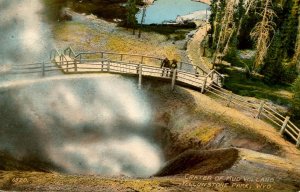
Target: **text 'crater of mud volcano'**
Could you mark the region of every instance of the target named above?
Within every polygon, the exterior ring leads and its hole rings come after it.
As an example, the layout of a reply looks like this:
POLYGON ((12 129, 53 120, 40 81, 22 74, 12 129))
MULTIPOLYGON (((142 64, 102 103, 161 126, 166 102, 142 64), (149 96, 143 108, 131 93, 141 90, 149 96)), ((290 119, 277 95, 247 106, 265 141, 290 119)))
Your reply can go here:
POLYGON ((8 110, 2 110, 0 120, 3 126, 3 131, 0 136, 1 150, 7 151, 20 160, 30 158, 37 159, 42 162, 49 162, 63 172, 81 174, 121 175, 146 177, 154 174, 160 169, 163 161, 163 155, 159 146, 153 143, 155 128, 150 124, 151 116, 150 105, 142 92, 137 89, 135 83, 121 77, 111 75, 98 77, 53 79, 26 85, 16 89, 10 88, 0 94, 0 99, 6 102, 1 102, 0 107, 8 110))

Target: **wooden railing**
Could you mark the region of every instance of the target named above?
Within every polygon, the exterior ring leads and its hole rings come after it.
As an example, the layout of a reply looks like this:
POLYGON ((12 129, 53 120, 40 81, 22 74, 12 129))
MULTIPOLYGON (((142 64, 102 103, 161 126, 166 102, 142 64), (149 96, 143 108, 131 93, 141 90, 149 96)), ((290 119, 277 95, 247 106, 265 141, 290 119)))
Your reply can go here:
POLYGON ((229 107, 234 105, 251 113, 253 117, 262 119, 271 123, 280 128, 280 133, 289 135, 296 143, 297 148, 300 144, 300 129, 294 124, 290 120, 288 116, 285 117, 276 110, 270 103, 262 101, 248 100, 225 89, 220 86, 224 81, 224 76, 214 70, 207 72, 199 67, 183 62, 179 62, 179 68, 174 70, 167 68, 160 68, 160 65, 163 59, 156 57, 118 53, 99 51, 101 52, 84 52, 77 54, 69 47, 61 53, 56 50, 51 51, 50 58, 51 62, 47 62, 18 65, 13 65, 12 68, 11 74, 40 73, 44 76, 46 72, 55 71, 61 71, 68 74, 104 72, 113 73, 138 75, 138 87, 141 88, 143 76, 149 76, 171 80, 171 88, 174 89, 175 85, 179 83, 185 85, 191 86, 203 93, 208 92, 224 100, 226 105, 229 107), (54 62, 57 66, 53 65, 54 62))
MULTIPOLYGON (((203 75, 192 73, 177 69, 173 70, 168 68, 162 68, 155 66, 148 65, 137 63, 122 61, 112 61, 108 59, 91 59, 71 60, 65 57, 67 56, 62 56, 63 58, 56 61, 57 64, 62 71, 63 72, 68 74, 75 73, 105 72, 109 73, 130 74, 139 76, 139 87, 141 84, 142 76, 148 76, 160 78, 165 79, 171 79, 172 83, 172 90, 176 83, 186 84, 187 85, 192 86, 197 89, 201 89, 204 78, 203 75)), ((206 84, 208 85, 215 82, 210 79, 206 84)))
POLYGON ((55 48, 56 49, 52 49, 50 52, 50 61, 52 61, 57 57, 61 55, 61 53, 55 48))
MULTIPOLYGON (((91 62, 96 60, 107 59, 111 61, 112 63, 115 62, 136 63, 159 67, 161 64, 164 58, 135 54, 119 53, 103 51, 99 51, 97 52, 83 52, 79 53, 74 57, 73 58, 76 64, 77 63, 82 63, 91 62)), ((193 65, 187 62, 179 61, 178 64, 178 71, 184 72, 188 72, 190 75, 201 76, 208 75, 206 74, 211 73, 212 77, 211 79, 220 86, 222 86, 224 81, 224 76, 216 71, 215 70, 207 72, 206 69, 203 69, 199 66, 193 65)))
POLYGON ((76 56, 75 52, 74 51, 71 47, 66 48, 63 52, 64 54, 64 55, 68 56, 72 58, 75 58, 76 56))
POLYGON ((57 71, 61 71, 61 69, 60 69, 55 66, 54 66, 52 62, 42 62, 38 63, 34 63, 18 65, 11 65, 11 71, 5 74, 24 74, 37 73, 41 73, 44 77, 46 72, 57 71))
MULTIPOLYGON (((119 53, 103 51, 100 51, 96 52, 81 52, 76 55, 74 59, 78 60, 81 64, 82 63, 82 59, 108 59, 112 61, 119 61, 130 62, 149 65, 158 66, 160 66, 164 58, 154 57, 155 56, 150 56, 135 54, 119 53)), ((207 74, 208 72, 200 67, 195 65, 193 65, 187 62, 179 61, 178 64, 178 68, 179 70, 183 70, 191 72, 194 72, 198 74, 207 74)))
POLYGON ((212 85, 206 87, 205 91, 210 93, 225 101, 227 106, 235 106, 247 111, 251 113, 254 118, 259 118, 268 122, 269 122, 278 128, 281 135, 287 134, 295 143, 298 148, 300 145, 300 129, 291 121, 289 116, 285 116, 281 114, 272 106, 272 104, 265 101, 248 100, 241 96, 235 94, 214 84, 210 84, 212 85))

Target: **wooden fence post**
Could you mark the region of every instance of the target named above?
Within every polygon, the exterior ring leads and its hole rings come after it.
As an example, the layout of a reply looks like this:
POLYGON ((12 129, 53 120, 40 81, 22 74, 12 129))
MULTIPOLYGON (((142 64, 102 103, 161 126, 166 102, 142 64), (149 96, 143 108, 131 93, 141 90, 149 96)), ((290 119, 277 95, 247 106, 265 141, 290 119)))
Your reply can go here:
POLYGON ((121 61, 123 60, 123 54, 121 54, 120 62, 121 61))
POLYGON ((82 63, 82 55, 80 53, 80 63, 82 63))
POLYGON ((59 56, 60 63, 60 67, 62 67, 63 69, 62 62, 63 62, 62 59, 62 55, 59 56))
POLYGON ((107 72, 110 72, 110 61, 108 61, 107 66, 107 72))
POLYGON ((74 71, 77 72, 77 61, 78 60, 74 59, 74 71))
POLYGON ((101 64, 101 72, 103 72, 103 68, 104 62, 102 59, 101 64))
POLYGON ((232 91, 229 97, 228 102, 226 106, 229 107, 231 102, 233 98, 233 94, 232 91))
POLYGON ((297 139, 296 147, 299 147, 300 145, 300 132, 297 139))
POLYGON ((138 89, 141 89, 142 87, 142 64, 140 64, 138 68, 139 68, 139 74, 138 85, 138 89))
POLYGON ((44 78, 45 74, 45 62, 43 62, 42 65, 42 75, 44 78))
POLYGON ((207 77, 206 76, 203 82, 203 83, 201 90, 202 95, 203 94, 205 90, 207 81, 207 77))
POLYGON ((69 72, 69 68, 67 67, 69 67, 69 63, 67 59, 66 58, 67 66, 66 71, 69 72))
POLYGON ((143 64, 144 58, 144 56, 141 56, 141 64, 143 64))
POLYGON ((291 118, 288 116, 287 115, 281 127, 280 134, 283 135, 286 128, 289 120, 291 118))
POLYGON ((171 87, 173 91, 175 87, 176 78, 177 74, 177 69, 172 70, 173 72, 172 78, 172 82, 171 87))
POLYGON ((297 138, 296 148, 297 146, 297 148, 300 147, 300 131, 297 138))
POLYGON ((182 70, 182 67, 183 63, 181 61, 180 64, 179 69, 182 70))
POLYGON ((259 119, 261 114, 263 111, 263 107, 265 103, 265 101, 262 101, 260 104, 260 105, 257 115, 254 117, 259 119))

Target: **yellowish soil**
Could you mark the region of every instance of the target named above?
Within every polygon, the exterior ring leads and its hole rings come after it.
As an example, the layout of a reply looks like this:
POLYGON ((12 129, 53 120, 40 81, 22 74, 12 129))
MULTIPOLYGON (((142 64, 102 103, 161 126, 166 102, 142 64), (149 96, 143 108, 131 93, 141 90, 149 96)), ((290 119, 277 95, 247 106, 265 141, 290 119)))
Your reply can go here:
POLYGON ((210 28, 210 26, 208 23, 202 22, 202 23, 194 35, 189 41, 187 47, 187 53, 189 58, 193 64, 199 66, 208 70, 212 68, 212 65, 208 58, 204 57, 202 57, 203 53, 203 48, 200 46, 205 37, 207 32, 210 28))
POLYGON ((194 97, 200 111, 204 111, 214 116, 220 116, 220 118, 230 123, 230 124, 244 127, 253 132, 258 133, 264 136, 268 140, 282 147, 282 155, 286 158, 294 162, 296 162, 300 165, 300 152, 295 146, 295 145, 285 140, 279 133, 276 129, 269 124, 261 120, 248 116, 233 108, 227 107, 219 103, 215 100, 209 97, 200 95, 199 93, 187 89, 187 91, 191 93, 194 97))
POLYGON ((85 16, 72 12, 70 13, 75 17, 85 18, 85 21, 77 20, 69 22, 64 22, 53 28, 55 43, 58 49, 63 49, 70 46, 76 51, 108 51, 120 53, 137 54, 145 55, 163 58, 167 57, 170 59, 175 59, 181 61, 187 61, 184 49, 183 51, 181 45, 177 45, 170 40, 168 40, 166 36, 150 32, 143 32, 141 38, 137 38, 138 31, 136 31, 136 35, 132 35, 132 29, 126 29, 118 27, 113 23, 109 23, 100 19, 92 19, 86 16, 85 16))

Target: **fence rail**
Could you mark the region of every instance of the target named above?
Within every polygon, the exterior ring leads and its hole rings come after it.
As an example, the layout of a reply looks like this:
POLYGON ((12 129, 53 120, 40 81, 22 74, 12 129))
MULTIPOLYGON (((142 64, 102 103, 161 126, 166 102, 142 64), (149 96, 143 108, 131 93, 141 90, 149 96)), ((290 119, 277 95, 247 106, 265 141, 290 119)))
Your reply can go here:
POLYGON ((264 101, 259 102, 257 101, 248 100, 227 90, 213 84, 205 88, 205 92, 206 91, 226 101, 226 106, 234 105, 247 111, 251 113, 255 118, 259 118, 266 121, 270 122, 274 125, 278 127, 281 135, 287 134, 295 143, 298 148, 300 145, 300 129, 291 121, 289 116, 285 116, 281 114, 275 109, 272 106, 272 104, 264 101))
MULTIPOLYGON (((86 59, 94 58, 101 59, 108 59, 112 61, 118 61, 131 62, 135 63, 151 65, 156 66, 160 66, 162 62, 165 59, 158 57, 141 55, 137 54, 120 53, 103 51, 98 51, 94 52, 81 52, 79 53, 74 57, 73 58, 81 63, 84 62, 81 60, 86 59)), ((179 62, 178 63, 178 69, 187 71, 192 72, 196 74, 201 74, 203 75, 209 73, 205 70, 200 67, 189 63, 187 62, 181 61, 179 62)), ((224 77, 220 74, 217 75, 221 77, 220 78, 224 79, 224 77)))
POLYGON ((162 58, 134 54, 118 53, 101 51, 97 52, 84 52, 76 54, 70 46, 62 52, 62 53, 55 49, 50 52, 50 62, 16 65, 12 65, 10 74, 42 73, 42 76, 45 76, 46 72, 56 71, 60 71, 64 73, 73 73, 104 72, 138 75, 138 87, 141 88, 143 76, 151 76, 171 80, 171 87, 173 90, 176 83, 183 83, 198 89, 202 93, 208 92, 209 93, 224 100, 227 106, 229 107, 234 105, 251 113, 253 117, 262 119, 271 123, 280 128, 280 134, 282 135, 287 134, 292 140, 296 142, 296 146, 300 147, 300 130, 295 124, 290 121, 290 117, 281 115, 277 110, 273 108, 272 104, 264 101, 248 100, 225 89, 220 86, 224 81, 223 75, 214 70, 208 72, 200 67, 184 62, 179 62, 179 66, 178 69, 172 70, 168 68, 160 67, 163 60, 162 58), (57 66, 53 65, 54 62, 57 66))

